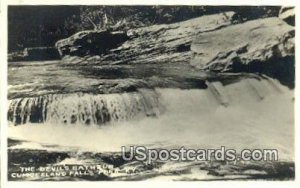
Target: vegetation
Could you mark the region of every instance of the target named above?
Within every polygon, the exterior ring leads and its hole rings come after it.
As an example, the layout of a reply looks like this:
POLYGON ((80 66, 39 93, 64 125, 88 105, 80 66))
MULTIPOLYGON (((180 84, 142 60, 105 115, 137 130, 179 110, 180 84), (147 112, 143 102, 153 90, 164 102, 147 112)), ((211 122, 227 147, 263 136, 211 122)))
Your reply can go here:
POLYGON ((27 47, 53 46, 57 40, 67 37, 81 30, 94 29, 126 30, 139 27, 148 26, 154 24, 166 24, 181 21, 208 14, 212 14, 227 11, 234 11, 238 13, 236 20, 243 21, 260 17, 277 16, 279 11, 280 7, 245 7, 224 6, 220 7, 212 6, 9 6, 8 13, 8 37, 9 41, 8 48, 9 52, 21 50, 27 47))

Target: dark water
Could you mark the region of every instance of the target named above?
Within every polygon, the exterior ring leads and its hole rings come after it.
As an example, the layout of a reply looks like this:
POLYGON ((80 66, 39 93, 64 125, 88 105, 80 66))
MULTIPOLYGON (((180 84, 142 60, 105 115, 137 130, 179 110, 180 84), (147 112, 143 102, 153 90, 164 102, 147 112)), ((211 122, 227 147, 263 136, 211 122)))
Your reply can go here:
POLYGON ((118 85, 124 84, 128 91, 135 90, 132 88, 130 90, 130 86, 135 85, 138 87, 171 87, 188 88, 205 87, 203 80, 208 76, 205 72, 194 70, 191 66, 183 64, 163 64, 158 66, 154 64, 146 65, 114 65, 92 66, 64 65, 63 62, 57 61, 50 61, 48 62, 13 62, 9 64, 8 69, 9 98, 27 97, 53 93, 71 93, 78 92, 101 93, 109 92, 108 93, 122 92, 126 91, 126 88, 118 88, 118 85), (111 91, 107 91, 104 89, 111 89, 111 91), (112 89, 115 85, 116 89, 112 89))

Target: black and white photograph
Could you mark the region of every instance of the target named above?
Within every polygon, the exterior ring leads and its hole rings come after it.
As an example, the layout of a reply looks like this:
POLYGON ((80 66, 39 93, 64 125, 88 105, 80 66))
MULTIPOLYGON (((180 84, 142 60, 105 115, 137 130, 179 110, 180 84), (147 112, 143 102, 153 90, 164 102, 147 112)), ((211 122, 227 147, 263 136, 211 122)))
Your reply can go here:
POLYGON ((295 181, 295 6, 242 5, 101 5, 61 5, 8 5, 7 11, 7 110, 6 114, 7 140, 7 164, 1 163, 7 170, 6 178, 9 182, 52 181, 210 181, 295 181))

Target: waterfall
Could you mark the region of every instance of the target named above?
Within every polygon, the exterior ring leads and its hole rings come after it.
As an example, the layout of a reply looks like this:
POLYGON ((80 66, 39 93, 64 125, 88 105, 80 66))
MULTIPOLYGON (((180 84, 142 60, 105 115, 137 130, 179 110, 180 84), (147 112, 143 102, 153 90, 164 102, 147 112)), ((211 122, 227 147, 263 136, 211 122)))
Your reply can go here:
MULTIPOLYGON (((218 148, 222 145, 234 149, 240 150, 244 148, 278 148, 280 159, 292 159, 294 143, 294 91, 282 85, 277 80, 246 78, 233 83, 219 81, 207 82, 207 89, 185 89, 171 88, 141 89, 136 92, 117 94, 87 94, 81 93, 48 95, 30 98, 10 99, 8 119, 16 125, 25 124, 21 126, 9 126, 9 136, 14 139, 70 147, 78 147, 84 150, 97 151, 120 151, 120 147, 126 145, 143 145, 157 147, 168 147, 175 148, 183 146, 193 148, 218 148), (69 127, 69 123, 77 126, 69 127)), ((40 145, 33 146, 32 143, 25 143, 17 147, 24 148, 46 148, 40 145)))
POLYGON ((87 94, 83 93, 67 94, 51 94, 42 96, 26 98, 21 98, 10 100, 9 103, 8 120, 12 122, 15 125, 30 123, 39 123, 68 124, 100 125, 110 122, 124 121, 140 116, 156 116, 160 113, 161 109, 158 102, 158 94, 152 90, 144 90, 142 89, 137 92, 117 94, 87 94))
POLYGON ((107 123, 111 123, 129 120, 148 116, 157 117, 166 110, 175 113, 193 113, 194 111, 206 113, 221 106, 230 108, 231 106, 236 105, 246 108, 254 102, 259 102, 272 95, 283 95, 286 93, 291 93, 288 88, 281 86, 278 82, 271 79, 264 79, 246 78, 235 83, 228 84, 224 84, 220 81, 206 82, 208 89, 191 89, 187 90, 175 89, 140 89, 136 92, 121 93, 115 94, 92 94, 84 93, 62 94, 49 94, 36 97, 20 98, 9 100, 8 120, 16 125, 31 123, 69 124, 94 125, 103 125, 107 123))

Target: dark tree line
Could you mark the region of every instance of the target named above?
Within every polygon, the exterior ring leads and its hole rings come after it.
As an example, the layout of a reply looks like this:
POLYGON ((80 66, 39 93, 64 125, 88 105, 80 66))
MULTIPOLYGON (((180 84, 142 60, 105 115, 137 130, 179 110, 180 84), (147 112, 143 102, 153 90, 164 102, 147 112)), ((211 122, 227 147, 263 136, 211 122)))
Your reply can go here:
POLYGON ((226 11, 233 11, 237 12, 236 21, 242 21, 264 17, 277 16, 279 11, 280 7, 258 7, 252 6, 250 7, 218 6, 134 6, 10 6, 8 10, 8 40, 9 38, 8 51, 22 50, 26 47, 49 46, 53 46, 57 40, 67 37, 81 30, 94 29, 126 30, 156 24, 167 24, 185 20, 204 15, 218 13, 226 11))
POLYGON ((53 46, 56 41, 62 38, 67 37, 77 31, 77 28, 70 24, 64 23, 71 18, 72 22, 80 23, 79 16, 80 12, 79 7, 75 6, 71 7, 61 6, 9 6, 8 11, 8 50, 11 51, 18 50, 22 49, 26 47, 49 46, 53 46))

